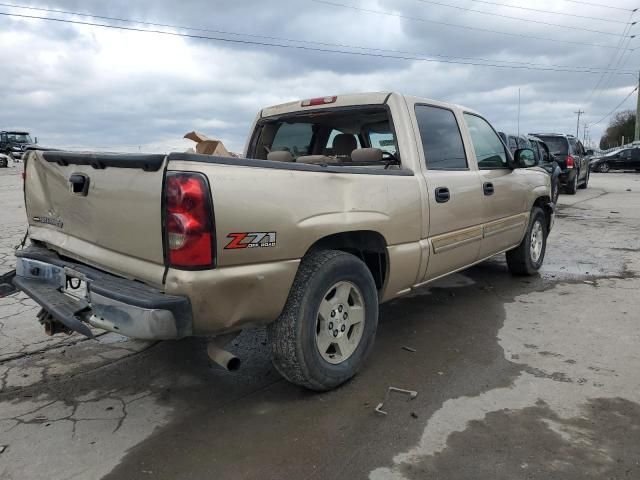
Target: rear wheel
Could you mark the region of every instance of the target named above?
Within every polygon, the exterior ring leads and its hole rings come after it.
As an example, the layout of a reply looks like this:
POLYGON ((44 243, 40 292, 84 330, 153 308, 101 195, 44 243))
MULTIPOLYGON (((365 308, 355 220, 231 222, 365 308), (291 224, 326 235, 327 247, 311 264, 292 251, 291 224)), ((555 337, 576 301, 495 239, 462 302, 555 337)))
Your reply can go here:
POLYGON ((574 176, 572 181, 567 185, 566 190, 568 194, 572 195, 576 194, 578 186, 578 171, 574 176))
POLYGON ((579 188, 582 189, 587 189, 590 176, 590 172, 588 169, 586 175, 583 185, 582 183, 579 188))
POLYGON ((598 166, 598 170, 602 173, 606 173, 610 171, 610 165, 606 162, 603 163, 598 166))
POLYGON ((303 258, 282 314, 268 329, 274 366, 289 381, 313 390, 324 391, 337 387, 355 375, 372 349, 378 320, 378 300, 375 282, 367 266, 356 256, 341 251, 327 250, 310 253, 303 258))
POLYGON ((546 242, 548 233, 547 226, 547 220, 545 212, 540 207, 534 207, 532 210, 528 228, 524 238, 518 247, 505 253, 510 272, 516 275, 534 275, 542 265, 546 249, 546 242))
POLYGON ((4 168, 8 167, 8 158, 6 157, 0 157, 0 168, 4 168))

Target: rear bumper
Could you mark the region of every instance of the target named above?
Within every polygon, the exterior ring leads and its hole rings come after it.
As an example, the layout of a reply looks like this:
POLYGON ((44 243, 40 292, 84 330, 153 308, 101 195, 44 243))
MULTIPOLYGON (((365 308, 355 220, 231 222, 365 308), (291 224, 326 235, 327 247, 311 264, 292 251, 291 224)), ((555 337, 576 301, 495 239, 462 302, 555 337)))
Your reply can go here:
POLYGON ((31 247, 17 252, 16 276, 13 281, 14 285, 33 299, 58 322, 71 329, 91 337, 87 324, 97 328, 112 331, 133 338, 153 340, 158 339, 174 339, 192 335, 192 320, 191 305, 187 296, 169 295, 144 284, 112 275, 90 267, 61 258, 53 252, 43 248, 31 247), (65 294, 68 280, 76 278, 86 282, 86 296, 82 300, 65 294))
POLYGON ((559 176, 559 180, 561 185, 564 186, 571 184, 577 174, 578 173, 576 169, 566 169, 562 170, 559 176))

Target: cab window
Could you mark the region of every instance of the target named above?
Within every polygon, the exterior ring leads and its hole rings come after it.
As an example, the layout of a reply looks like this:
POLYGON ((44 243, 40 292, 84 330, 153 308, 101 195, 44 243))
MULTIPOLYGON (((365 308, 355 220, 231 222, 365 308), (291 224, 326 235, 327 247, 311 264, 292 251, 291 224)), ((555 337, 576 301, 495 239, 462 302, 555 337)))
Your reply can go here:
POLYGON ((464 115, 471 137, 479 169, 497 169, 508 168, 507 154, 502 142, 497 134, 485 119, 473 114, 465 113, 464 115))
POLYGON ((303 155, 308 155, 313 137, 313 129, 311 124, 307 123, 282 123, 278 129, 273 141, 271 149, 275 151, 280 150, 285 150, 290 152, 294 158, 303 155))

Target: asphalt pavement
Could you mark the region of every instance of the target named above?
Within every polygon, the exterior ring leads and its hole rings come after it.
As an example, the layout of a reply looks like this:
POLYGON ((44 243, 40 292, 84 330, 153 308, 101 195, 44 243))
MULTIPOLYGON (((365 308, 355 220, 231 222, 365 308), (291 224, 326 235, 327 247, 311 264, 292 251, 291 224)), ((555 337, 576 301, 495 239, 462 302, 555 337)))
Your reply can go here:
MULTIPOLYGON (((590 187, 574 196, 563 195, 541 275, 524 279, 508 275, 503 255, 382 306, 376 346, 368 365, 354 380, 335 391, 318 395, 286 383, 270 365, 264 330, 245 331, 230 347, 244 361, 241 369, 233 374, 222 370, 209 361, 202 338, 170 342, 139 342, 109 333, 90 341, 78 335, 47 337, 36 319, 37 307, 21 293, 0 300, 0 479, 311 479, 640 479, 640 347, 640 173, 592 174, 590 187), (414 400, 392 393, 385 404, 386 417, 373 412, 390 385, 419 392, 414 400)), ((12 268, 13 250, 26 230, 19 165, 0 171, 0 273, 12 268)))

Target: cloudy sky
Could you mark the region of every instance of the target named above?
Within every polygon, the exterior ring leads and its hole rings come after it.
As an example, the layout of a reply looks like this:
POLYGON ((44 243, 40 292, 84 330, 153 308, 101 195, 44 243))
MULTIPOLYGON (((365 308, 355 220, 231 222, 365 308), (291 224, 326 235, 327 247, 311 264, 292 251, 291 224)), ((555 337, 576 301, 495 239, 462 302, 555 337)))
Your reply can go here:
MULTIPOLYGON (((583 119, 592 125, 617 106, 635 87, 640 56, 640 40, 625 37, 639 32, 640 25, 627 25, 640 17, 629 10, 640 6, 640 0, 592 0, 583 2, 564 0, 287 0, 198 0, 178 2, 162 0, 83 0, 19 1, 0 4, 0 12, 216 38, 206 39, 0 15, 0 128, 27 128, 43 144, 59 147, 156 151, 183 150, 188 144, 181 135, 194 129, 224 140, 230 150, 241 151, 255 113, 262 107, 291 100, 342 93, 389 90, 463 104, 483 112, 499 130, 517 131, 518 89, 521 93, 520 132, 545 131, 576 132, 576 110, 587 111, 583 119), (43 9, 90 14, 94 17, 47 11, 43 9), (296 45, 303 48, 283 48, 272 45, 296 45)), ((591 138, 599 139, 608 119, 590 128, 591 138)), ((620 108, 635 108, 635 93, 620 108)))

